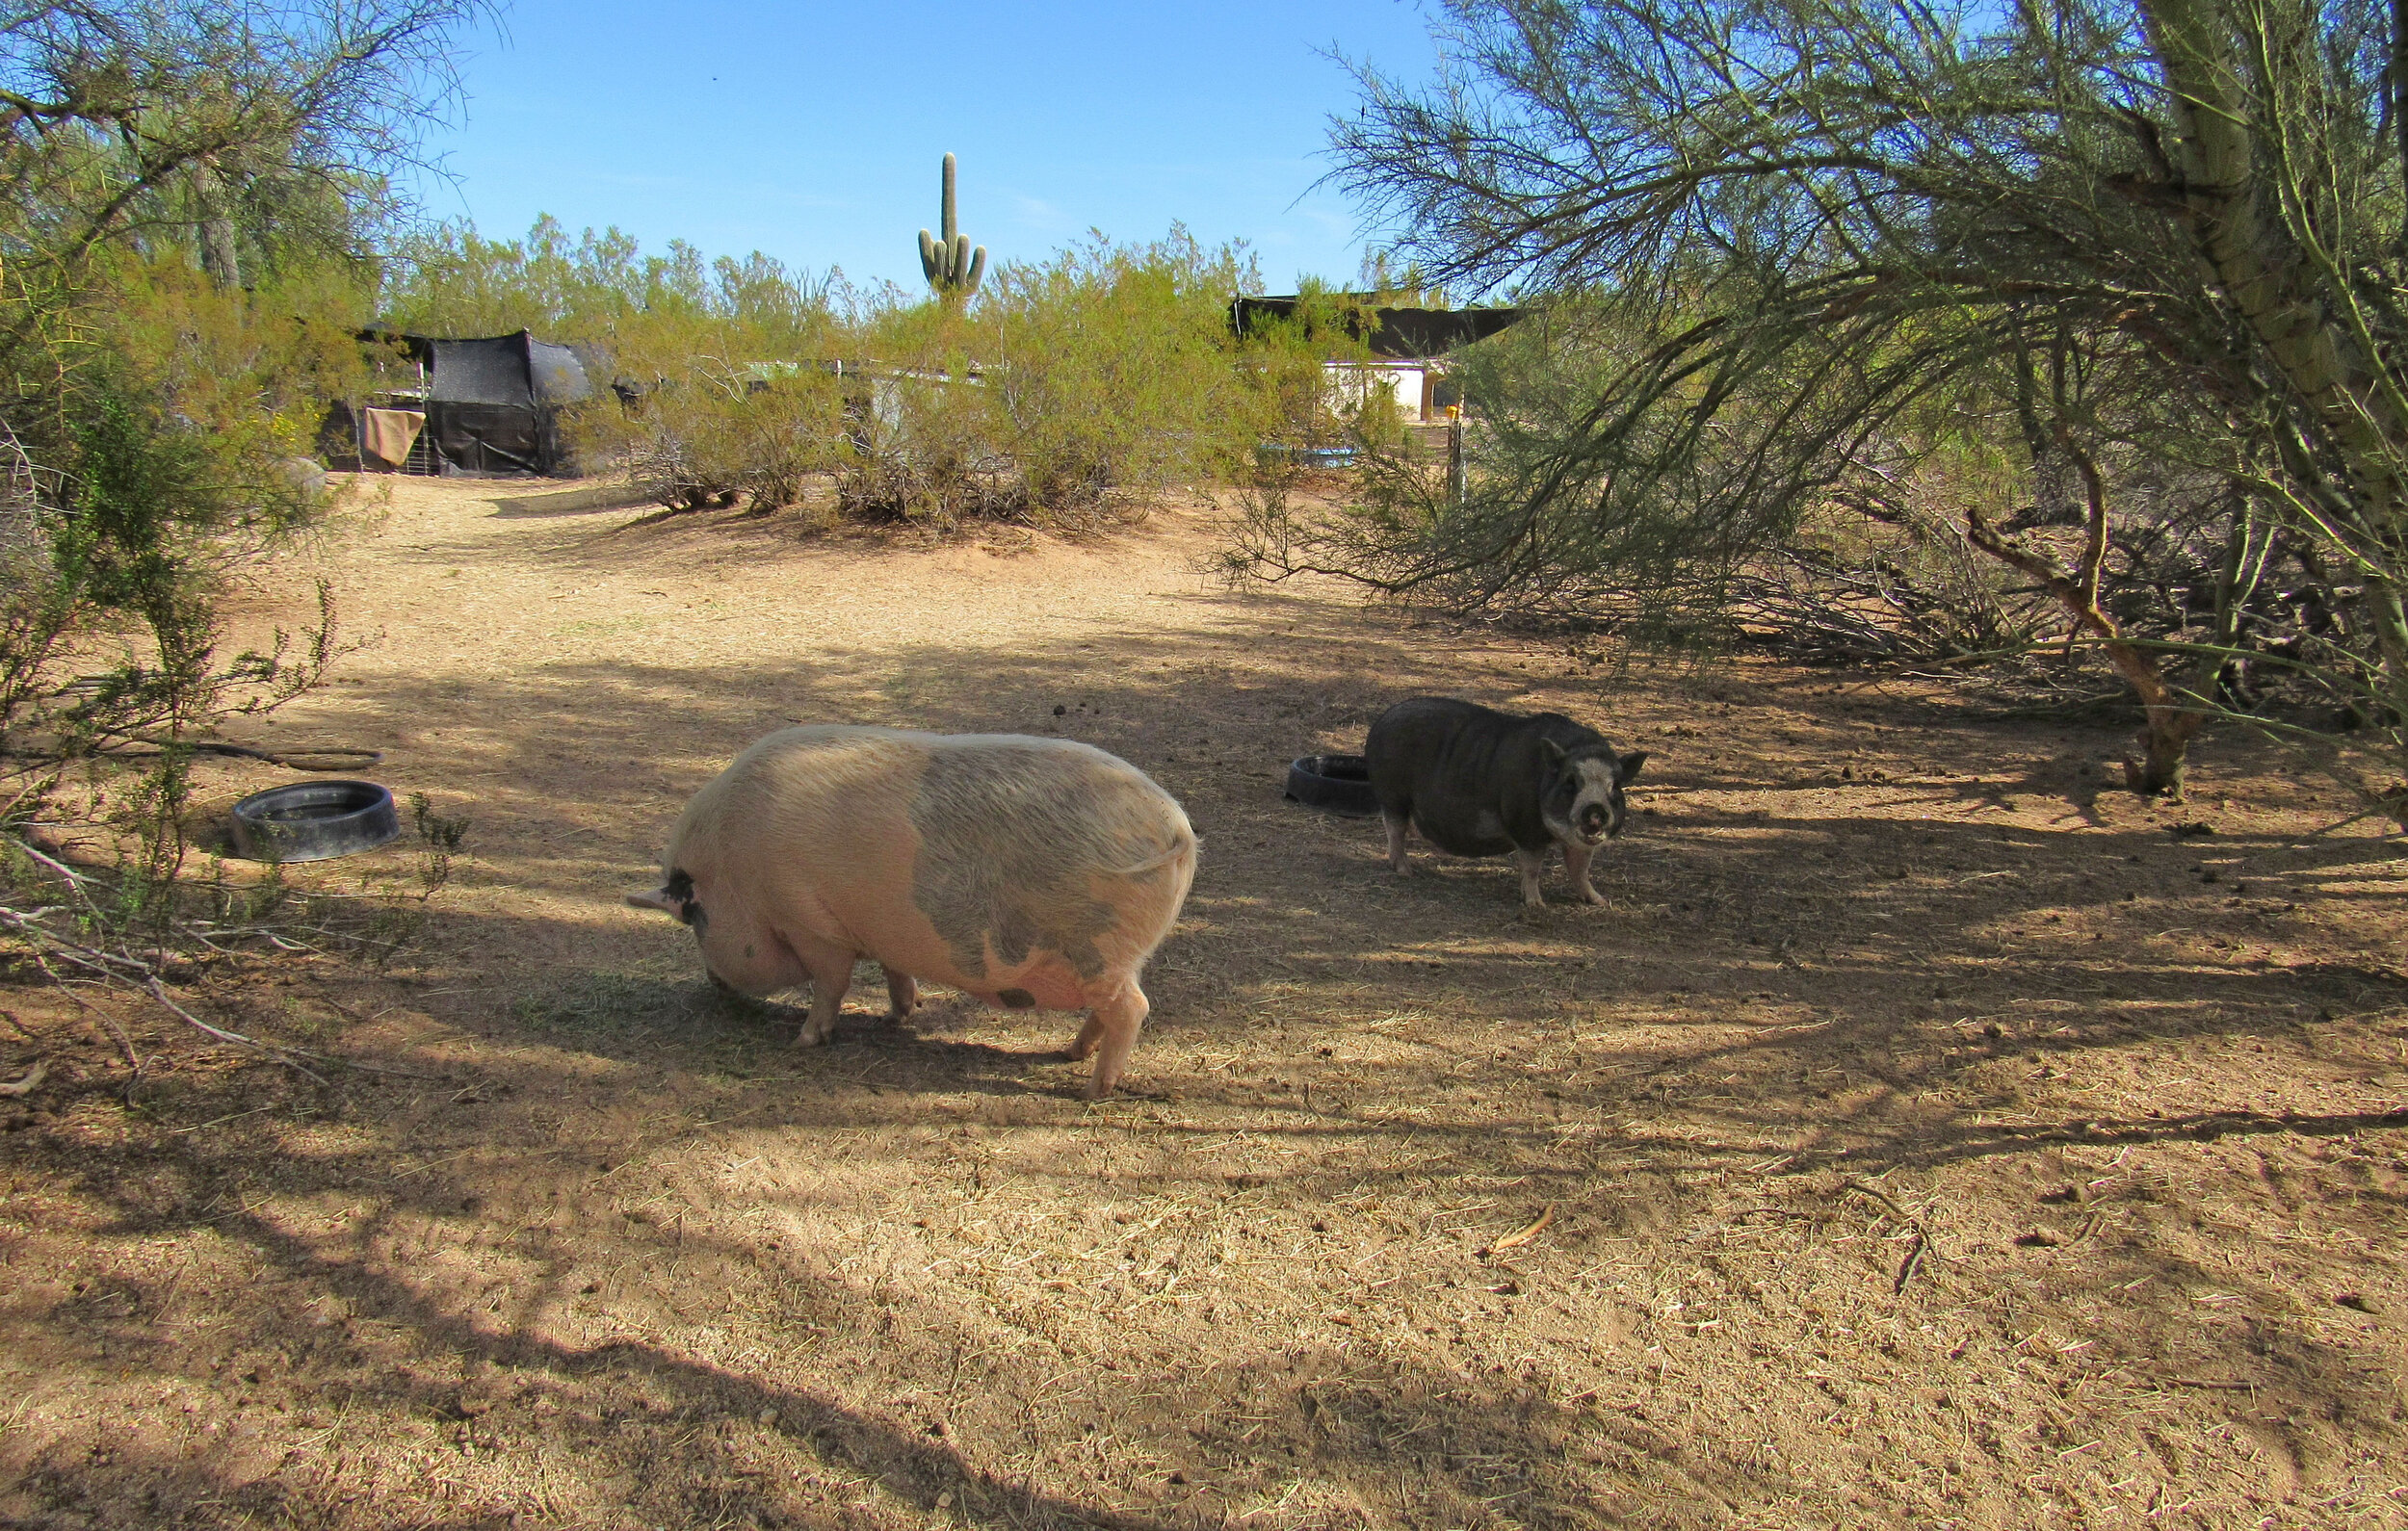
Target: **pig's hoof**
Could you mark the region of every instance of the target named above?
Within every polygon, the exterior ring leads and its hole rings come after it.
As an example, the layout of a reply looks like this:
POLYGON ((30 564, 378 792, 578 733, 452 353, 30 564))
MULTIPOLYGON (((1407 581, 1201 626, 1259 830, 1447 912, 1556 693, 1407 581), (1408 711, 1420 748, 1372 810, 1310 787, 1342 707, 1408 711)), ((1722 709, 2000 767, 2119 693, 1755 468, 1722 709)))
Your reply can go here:
POLYGON ((1602 907, 1608 905, 1608 899, 1592 888, 1584 886, 1580 891, 1584 901, 1591 905, 1602 907))
POLYGON ((1084 1092, 1085 1099, 1090 1102, 1099 1101, 1110 1097, 1113 1094, 1117 1079, 1108 1080, 1100 1077, 1091 1077, 1084 1092))

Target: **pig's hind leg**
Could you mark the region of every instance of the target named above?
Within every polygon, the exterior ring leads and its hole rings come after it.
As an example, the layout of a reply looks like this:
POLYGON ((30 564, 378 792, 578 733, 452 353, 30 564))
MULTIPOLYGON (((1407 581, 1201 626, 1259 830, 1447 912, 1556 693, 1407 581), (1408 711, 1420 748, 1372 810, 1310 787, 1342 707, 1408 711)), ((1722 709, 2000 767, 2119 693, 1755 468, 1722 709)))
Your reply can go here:
POLYGON ((912 1014, 918 1002, 918 988, 916 979, 910 974, 881 966, 890 1002, 889 1023, 900 1025, 912 1014))
POLYGON ((1408 858, 1406 843, 1409 826, 1409 816, 1400 813, 1383 811, 1382 817, 1387 836, 1389 865, 1396 873, 1402 876, 1410 876, 1413 870, 1408 858))
POLYGON ((1088 1100, 1099 1100, 1111 1095, 1122 1076, 1151 1004, 1133 980, 1095 1004, 1068 1052, 1075 1059, 1094 1053, 1095 1062, 1086 1095, 1088 1100))

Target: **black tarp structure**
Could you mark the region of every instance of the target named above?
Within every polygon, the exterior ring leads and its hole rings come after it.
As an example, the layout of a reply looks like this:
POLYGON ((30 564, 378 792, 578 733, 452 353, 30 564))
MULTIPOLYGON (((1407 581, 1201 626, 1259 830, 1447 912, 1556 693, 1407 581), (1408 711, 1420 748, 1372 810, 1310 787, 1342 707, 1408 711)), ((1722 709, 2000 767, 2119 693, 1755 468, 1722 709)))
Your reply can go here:
POLYGON ((362 332, 361 340, 396 347, 423 369, 425 425, 407 471, 472 477, 525 475, 555 477, 575 472, 558 429, 558 407, 589 397, 588 359, 601 365, 601 358, 581 356, 575 349, 536 340, 526 331, 484 339, 434 339, 379 329, 362 332))
MULTIPOLYGON (((1395 359, 1431 359, 1505 329, 1524 317, 1524 310, 1507 307, 1453 310, 1379 306, 1363 309, 1342 303, 1347 295, 1331 295, 1342 301, 1336 312, 1345 330, 1377 356, 1395 359)), ((1229 307, 1232 331, 1243 338, 1266 321, 1293 319, 1302 299, 1296 296, 1237 298, 1229 307)))

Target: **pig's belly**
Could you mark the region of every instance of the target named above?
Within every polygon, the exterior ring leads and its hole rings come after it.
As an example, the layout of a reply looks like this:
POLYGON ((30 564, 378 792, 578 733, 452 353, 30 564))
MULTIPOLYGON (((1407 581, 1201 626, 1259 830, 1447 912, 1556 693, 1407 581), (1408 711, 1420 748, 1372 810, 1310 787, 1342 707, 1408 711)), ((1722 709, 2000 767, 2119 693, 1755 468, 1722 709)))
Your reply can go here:
POLYGON ((1494 814, 1482 813, 1470 819, 1448 817, 1433 820, 1415 815, 1415 827, 1429 843, 1450 854, 1467 857, 1486 857, 1505 854, 1516 847, 1494 814))
POLYGON ((977 976, 963 973, 941 943, 921 947, 915 944, 913 949, 876 954, 884 965, 903 971, 923 981, 955 988, 1001 1008, 1086 1009, 1092 1001, 1076 971, 1057 952, 1033 950, 1022 962, 1008 966, 990 960, 977 976))
POLYGON ((1073 1010, 1088 1008, 1090 1001, 1083 985, 1060 958, 1050 958, 1050 966, 1034 961, 1021 971, 1000 976, 992 972, 984 979, 960 986, 986 1003, 1006 1008, 1073 1010))

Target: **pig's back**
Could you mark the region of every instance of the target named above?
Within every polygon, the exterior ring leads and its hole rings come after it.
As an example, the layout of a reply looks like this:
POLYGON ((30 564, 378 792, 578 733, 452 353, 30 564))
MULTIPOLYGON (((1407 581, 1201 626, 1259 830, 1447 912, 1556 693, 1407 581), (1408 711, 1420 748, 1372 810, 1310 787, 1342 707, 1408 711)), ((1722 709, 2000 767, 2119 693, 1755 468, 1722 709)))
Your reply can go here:
POLYGON ((1175 917, 1196 859, 1193 833, 1176 801, 1136 768, 1098 749, 1071 741, 1005 735, 950 736, 826 724, 787 730, 757 742, 695 801, 680 828, 680 843, 714 843, 727 874, 768 894, 768 904, 900 970, 978 992, 1000 986, 1039 953, 1052 952, 1083 979, 1153 948, 1175 917))
POLYGON ((1524 787, 1523 719, 1474 704, 1450 698, 1421 697, 1398 703, 1376 718, 1366 738, 1366 765, 1383 813, 1410 819, 1431 844, 1458 856, 1499 855, 1516 846, 1507 822, 1519 817, 1515 796, 1524 787))

